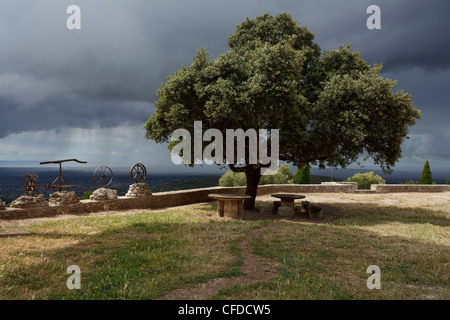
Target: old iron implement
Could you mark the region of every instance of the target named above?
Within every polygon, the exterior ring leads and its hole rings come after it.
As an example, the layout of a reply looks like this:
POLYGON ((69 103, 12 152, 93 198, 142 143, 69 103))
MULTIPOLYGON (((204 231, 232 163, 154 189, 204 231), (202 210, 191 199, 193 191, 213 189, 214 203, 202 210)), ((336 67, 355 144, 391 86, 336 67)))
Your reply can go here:
POLYGON ((39 179, 37 175, 35 174, 27 174, 24 178, 22 187, 25 195, 30 196, 37 196, 39 193, 39 179))
POLYGON ((139 183, 143 181, 146 177, 147 171, 146 172, 146 167, 142 164, 141 163, 137 163, 133 165, 130 170, 130 175, 131 179, 137 183, 139 183))
POLYGON ((66 185, 65 180, 62 176, 62 163, 67 162, 75 162, 85 164, 88 162, 86 161, 80 161, 76 159, 67 159, 65 160, 61 160, 44 162, 40 162, 41 165, 46 164, 59 164, 59 177, 56 178, 51 184, 47 184, 46 187, 47 189, 54 188, 58 189, 61 193, 62 189, 72 187, 71 185, 66 185))
POLYGON ((99 187, 104 188, 108 186, 112 183, 114 176, 112 170, 107 166, 99 166, 94 172, 93 178, 95 183, 99 186, 99 187))

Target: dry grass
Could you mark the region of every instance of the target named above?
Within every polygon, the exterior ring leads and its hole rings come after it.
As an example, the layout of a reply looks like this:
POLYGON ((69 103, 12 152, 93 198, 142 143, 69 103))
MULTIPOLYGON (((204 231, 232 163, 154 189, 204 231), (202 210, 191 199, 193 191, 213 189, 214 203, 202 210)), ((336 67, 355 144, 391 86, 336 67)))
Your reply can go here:
MULTIPOLYGON (((243 262, 236 245, 249 231, 273 222, 270 221, 232 221, 215 218, 215 208, 212 203, 156 211, 136 210, 128 212, 108 212, 81 217, 66 216, 14 221, 0 221, 0 234, 17 234, 13 237, 0 237, 0 299, 154 299, 172 290, 204 282, 219 277, 240 275, 238 268, 243 262), (82 290, 68 290, 66 268, 74 263, 82 270, 82 290)), ((256 253, 276 261, 280 275, 272 281, 223 290, 213 298, 221 299, 449 299, 450 193, 434 194, 390 194, 386 195, 338 194, 306 194, 308 202, 335 209, 333 218, 316 221, 301 219, 285 222, 263 234, 252 242, 256 253), (368 265, 379 265, 382 272, 382 290, 369 290, 366 286, 368 265)), ((274 201, 269 195, 258 201, 274 201)))
MULTIPOLYGON (((1 239, 0 262, 0 299, 152 299, 173 289, 193 283, 204 282, 213 277, 238 275, 237 268, 242 261, 236 251, 236 240, 254 228, 262 226, 263 222, 244 223, 240 221, 219 221, 208 218, 214 211, 213 206, 209 204, 181 209, 123 215, 113 215, 67 219, 46 219, 35 224, 30 220, 20 226, 22 232, 27 232, 27 235, 1 239), (69 265, 78 265, 82 273, 82 290, 71 291, 66 288, 67 275, 66 270, 69 265)), ((18 228, 18 221, 3 224, 3 228, 18 228)))
MULTIPOLYGON (((280 263, 281 276, 274 281, 247 287, 241 287, 224 291, 215 298, 250 299, 256 298, 263 299, 449 299, 450 243, 449 223, 450 213, 450 193, 441 194, 410 194, 364 195, 342 194, 307 195, 308 200, 321 206, 330 206, 340 209, 338 219, 321 224, 306 221, 286 223, 282 227, 254 242, 257 253, 276 260, 280 263), (366 282, 368 277, 366 270, 369 265, 378 265, 381 269, 382 290, 367 290, 366 282)), ((261 197, 260 201, 269 201, 270 197, 261 197)))

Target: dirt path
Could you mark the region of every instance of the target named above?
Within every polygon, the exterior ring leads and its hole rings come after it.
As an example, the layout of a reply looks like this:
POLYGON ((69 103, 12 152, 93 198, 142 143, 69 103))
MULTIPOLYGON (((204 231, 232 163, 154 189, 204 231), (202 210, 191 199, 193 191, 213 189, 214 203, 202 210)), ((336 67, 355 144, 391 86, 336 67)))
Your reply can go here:
POLYGON ((239 269, 245 275, 228 278, 218 278, 205 283, 199 284, 192 287, 178 289, 170 292, 158 298, 158 300, 203 300, 217 293, 220 289, 229 288, 238 285, 249 285, 258 282, 263 282, 269 280, 278 274, 275 267, 275 262, 269 259, 255 255, 251 243, 253 239, 257 238, 263 233, 274 229, 280 225, 280 223, 274 222, 263 228, 251 231, 240 243, 239 250, 243 258, 243 266, 239 269))

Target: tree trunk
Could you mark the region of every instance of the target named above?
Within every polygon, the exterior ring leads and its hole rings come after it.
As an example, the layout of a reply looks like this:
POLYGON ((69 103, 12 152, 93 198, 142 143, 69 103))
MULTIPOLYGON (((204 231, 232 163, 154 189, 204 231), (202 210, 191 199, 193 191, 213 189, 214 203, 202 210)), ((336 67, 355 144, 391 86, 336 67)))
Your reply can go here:
POLYGON ((244 201, 244 209, 247 210, 254 210, 255 200, 257 193, 258 186, 261 176, 261 169, 259 165, 256 169, 251 165, 247 165, 245 169, 247 186, 245 195, 249 195, 253 198, 244 201))

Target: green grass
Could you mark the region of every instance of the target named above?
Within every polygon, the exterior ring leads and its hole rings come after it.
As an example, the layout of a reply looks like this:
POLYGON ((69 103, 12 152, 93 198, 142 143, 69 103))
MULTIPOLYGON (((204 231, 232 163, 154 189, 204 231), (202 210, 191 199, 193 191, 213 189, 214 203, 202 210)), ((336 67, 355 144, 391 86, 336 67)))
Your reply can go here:
MULTIPOLYGON (((210 219, 215 213, 214 204, 204 204, 179 209, 133 214, 74 218, 24 224, 17 222, 0 222, 0 231, 12 230, 30 234, 9 238, 0 238, 0 300, 11 299, 154 299, 174 289, 190 286, 216 278, 242 275, 239 268, 244 262, 238 248, 239 241, 253 229, 264 227, 274 221, 237 221, 210 219), (78 265, 81 270, 81 290, 68 290, 66 286, 67 275, 66 270, 69 265, 78 265)), ((450 200, 417 207, 401 196, 385 197, 390 201, 397 201, 399 205, 384 205, 372 196, 339 195, 338 200, 349 199, 349 203, 333 202, 335 197, 323 196, 325 202, 316 204, 338 209, 334 220, 314 221, 306 219, 282 223, 251 242, 255 253, 276 261, 279 274, 271 281, 221 290, 213 299, 449 299, 449 255, 450 237, 449 230, 450 200), (369 290, 365 284, 369 275, 365 272, 369 265, 378 265, 381 269, 382 290, 369 290)))
POLYGON ((206 205, 186 210, 169 211, 121 216, 82 218, 51 222, 34 225, 29 228, 30 235, 14 238, 2 239, 2 252, 0 260, 0 299, 153 299, 173 289, 207 281, 216 277, 226 277, 240 275, 238 267, 243 263, 236 246, 237 240, 252 229, 262 226, 262 222, 245 223, 241 221, 206 222, 197 216, 206 212, 214 213, 212 206, 206 205), (82 290, 67 290, 66 281, 69 276, 65 271, 69 265, 79 265, 82 275, 82 290))
POLYGON ((280 275, 273 281, 245 287, 238 287, 222 290, 214 299, 384 299, 450 299, 449 284, 449 211, 439 210, 435 211, 418 208, 405 215, 397 215, 401 208, 358 204, 354 205, 346 204, 341 207, 346 210, 341 218, 326 224, 309 223, 285 224, 275 231, 253 242, 257 254, 276 260, 279 264, 280 275), (371 265, 378 265, 381 269, 382 290, 369 290, 365 284, 369 275, 365 270, 371 265))

